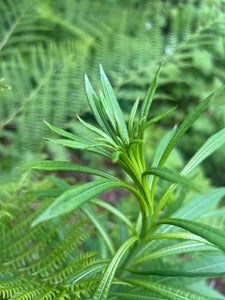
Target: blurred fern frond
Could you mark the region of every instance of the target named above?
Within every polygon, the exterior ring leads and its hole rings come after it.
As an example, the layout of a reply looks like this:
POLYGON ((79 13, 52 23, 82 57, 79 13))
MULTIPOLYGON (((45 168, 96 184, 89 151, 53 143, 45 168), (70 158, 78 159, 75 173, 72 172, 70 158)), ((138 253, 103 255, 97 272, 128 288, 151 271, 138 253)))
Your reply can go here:
MULTIPOLYGON (((36 196, 27 190, 27 185, 32 183, 28 180, 24 180, 26 181, 19 185, 14 184, 14 194, 7 194, 5 189, 4 196, 1 192, 0 237, 1 235, 0 264, 0 296, 6 299, 83 299, 85 297, 97 287, 100 275, 107 265, 107 260, 100 259, 97 252, 91 250, 85 251, 82 250, 84 241, 88 239, 92 233, 92 227, 88 224, 86 219, 81 214, 71 214, 47 224, 33 228, 29 228, 32 221, 51 201, 50 197, 39 202, 36 196)), ((32 185, 32 188, 37 189, 49 186, 48 182, 45 180, 32 185)))

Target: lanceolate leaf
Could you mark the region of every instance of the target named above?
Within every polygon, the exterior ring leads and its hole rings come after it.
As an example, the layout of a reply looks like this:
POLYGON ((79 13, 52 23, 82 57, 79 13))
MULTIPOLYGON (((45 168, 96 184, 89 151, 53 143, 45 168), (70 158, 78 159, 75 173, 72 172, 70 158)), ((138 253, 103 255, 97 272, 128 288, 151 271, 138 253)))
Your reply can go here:
POLYGON ((117 178, 110 174, 92 167, 85 166, 74 163, 61 161, 51 161, 45 160, 47 161, 41 161, 34 164, 27 166, 36 169, 48 171, 69 171, 74 172, 85 173, 100 176, 105 178, 117 180, 117 178))
POLYGON ((133 129, 134 121, 138 106, 139 102, 139 97, 138 97, 133 105, 132 109, 130 113, 128 125, 128 130, 130 138, 133 139, 134 136, 132 135, 134 134, 133 129))
POLYGON ((122 181, 117 181, 113 180, 101 179, 101 180, 90 182, 74 188, 64 193, 53 202, 33 223, 32 226, 34 226, 41 222, 45 221, 52 218, 68 213, 77 209, 82 205, 91 199, 95 197, 105 191, 117 187, 125 186, 122 181))
POLYGON ((149 87, 142 104, 140 112, 140 119, 144 117, 145 117, 145 124, 146 122, 150 107, 152 103, 154 94, 157 87, 158 81, 158 77, 162 67, 162 62, 150 86, 149 87))
POLYGON ((100 129, 84 121, 78 116, 77 117, 82 124, 91 131, 99 135, 104 138, 105 142, 107 142, 114 146, 116 146, 115 142, 108 136, 110 135, 108 135, 100 129))
POLYGON ((196 153, 191 159, 188 163, 184 168, 181 173, 182 175, 186 175, 189 173, 198 165, 205 159, 222 146, 225 142, 225 128, 215 134, 210 137, 204 144, 196 153))
POLYGON ((112 118, 114 117, 114 123, 117 124, 121 139, 125 141, 127 145, 128 143, 129 145, 129 137, 127 128, 123 113, 116 98, 114 94, 114 92, 108 79, 101 65, 100 66, 100 71, 102 86, 105 97, 106 102, 112 118))
POLYGON ((160 160, 159 165, 160 166, 162 166, 175 146, 179 140, 193 123, 194 121, 198 119, 202 112, 207 108, 210 101, 214 95, 214 93, 210 95, 199 104, 185 119, 176 131, 170 142, 166 148, 160 160))
POLYGON ((120 248, 118 250, 112 259, 103 275, 99 285, 92 299, 95 300, 103 300, 107 299, 109 290, 113 280, 115 274, 120 262, 127 252, 130 247, 140 238, 133 236, 124 242, 120 248))
POLYGON ((170 224, 187 230, 193 233, 202 237, 218 247, 219 248, 225 252, 225 232, 219 229, 212 227, 208 225, 193 221, 184 219, 170 218, 166 219, 164 219, 159 221, 154 224, 154 226, 156 226, 160 224, 170 224))
POLYGON ((117 209, 113 206, 108 203, 103 201, 99 199, 93 199, 89 202, 92 203, 106 209, 107 210, 113 214, 117 217, 129 227, 134 234, 136 234, 134 226, 126 217, 125 215, 124 215, 117 209))
POLYGON ((189 187, 195 189, 199 190, 199 186, 196 183, 189 179, 184 177, 184 176, 178 174, 172 170, 162 167, 157 167, 155 168, 150 168, 145 171, 142 175, 143 176, 149 175, 149 174, 157 176, 168 181, 181 184, 189 187))
POLYGON ((130 283, 145 288, 154 292, 162 296, 164 296, 168 299, 175 300, 211 300, 213 299, 199 294, 191 293, 191 292, 172 287, 152 282, 140 279, 132 279, 134 278, 126 280, 130 283))
POLYGON ((156 234, 151 236, 146 242, 147 244, 151 241, 155 240, 168 239, 177 239, 190 240, 199 242, 207 244, 213 246, 213 245, 206 240, 197 235, 193 234, 189 232, 165 232, 167 233, 156 234))
POLYGON ((86 74, 85 75, 85 79, 86 91, 88 99, 88 102, 93 114, 94 114, 96 120, 102 129, 103 130, 106 132, 108 132, 108 130, 105 125, 106 120, 104 120, 103 111, 102 113, 101 105, 100 101, 92 87, 92 86, 86 74))
POLYGON ((134 265, 140 264, 151 260, 163 257, 168 257, 168 256, 180 254, 200 251, 204 251, 215 250, 215 248, 213 248, 201 242, 184 242, 180 243, 159 249, 160 250, 153 251, 149 254, 145 256, 141 256, 141 257, 136 259, 133 264, 134 265))
POLYGON ((175 109, 177 107, 174 107, 170 109, 164 113, 161 114, 155 117, 149 121, 144 125, 142 129, 144 130, 145 129, 152 124, 157 122, 163 118, 165 116, 175 109))
POLYGON ((51 139, 49 138, 45 140, 47 140, 56 144, 71 148, 76 149, 83 150, 95 153, 109 158, 111 157, 111 153, 104 149, 90 142, 86 142, 86 140, 81 141, 83 140, 78 141, 63 139, 51 139))
POLYGON ((195 277, 210 278, 222 277, 225 276, 225 271, 223 272, 193 272, 174 270, 165 270, 167 269, 160 270, 156 270, 152 269, 146 270, 126 269, 130 272, 135 274, 144 275, 155 275, 159 276, 180 277, 186 277, 191 278, 195 277))
POLYGON ((75 141, 79 141, 84 143, 85 140, 85 143, 90 143, 89 141, 82 138, 77 135, 73 134, 62 129, 56 127, 52 125, 46 121, 43 122, 53 131, 62 136, 75 141))
POLYGON ((87 203, 83 205, 82 206, 81 208, 83 211, 87 216, 96 228, 100 234, 103 239, 109 250, 111 255, 113 256, 115 253, 115 248, 113 243, 111 239, 111 238, 103 225, 97 217, 93 212, 87 203))
MULTIPOLYGON (((217 133, 210 137, 197 152, 183 169, 180 173, 181 175, 186 176, 187 175, 206 158, 218 149, 225 143, 225 128, 224 128, 217 133)), ((178 185, 174 184, 167 189, 157 204, 154 215, 153 220, 157 216, 160 211, 167 201, 170 196, 178 185)))

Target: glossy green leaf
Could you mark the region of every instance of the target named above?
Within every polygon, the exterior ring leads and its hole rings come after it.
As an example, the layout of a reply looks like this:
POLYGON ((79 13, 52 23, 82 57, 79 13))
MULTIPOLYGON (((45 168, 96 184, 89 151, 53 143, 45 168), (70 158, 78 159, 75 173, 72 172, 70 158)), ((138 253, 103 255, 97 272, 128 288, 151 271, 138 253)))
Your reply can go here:
POLYGON ((176 173, 175 171, 162 167, 157 167, 153 168, 150 168, 145 171, 142 175, 142 176, 151 175, 157 176, 170 182, 178 183, 188 187, 191 188, 198 190, 200 189, 198 185, 196 183, 189 179, 181 175, 176 173))
POLYGON ((103 300, 107 299, 109 291, 110 288, 117 269, 121 261, 126 254, 129 249, 139 238, 134 236, 124 242, 113 257, 103 275, 99 285, 96 291, 93 296, 92 300, 103 300))
MULTIPOLYGON (((170 269, 174 271, 180 271, 188 273, 201 273, 206 275, 206 276, 203 277, 207 277, 208 276, 206 274, 214 273, 214 277, 219 277, 219 274, 223 274, 225 271, 225 255, 218 255, 218 253, 215 253, 215 255, 204 255, 199 258, 194 258, 190 260, 183 260, 176 264, 168 268, 168 264, 166 262, 162 264, 161 265, 159 269, 160 270, 166 270, 170 269)), ((165 277, 160 279, 160 283, 164 283, 169 285, 173 285, 174 283, 174 278, 176 281, 176 286, 184 286, 184 282, 185 283, 189 282, 180 277, 176 277, 176 280, 174 277, 166 276, 165 277)))
POLYGON ((156 88, 157 88, 158 81, 158 77, 162 67, 162 62, 150 86, 149 87, 147 92, 142 103, 140 113, 140 119, 145 118, 145 122, 144 122, 145 124, 149 113, 150 107, 152 103, 156 88))
POLYGON ((193 234, 189 232, 165 232, 167 233, 156 234, 152 235, 149 239, 147 239, 146 243, 150 243, 149 242, 154 240, 169 239, 181 239, 195 241, 207 244, 212 246, 214 245, 210 243, 206 240, 197 235, 193 234))
POLYGON ((205 159, 222 146, 225 142, 225 128, 215 134, 211 136, 195 154, 181 172, 182 175, 186 175, 189 173, 198 165, 205 159))
POLYGON ((189 231, 197 235, 198 235, 207 240, 211 243, 215 245, 222 250, 225 251, 225 232, 217 228, 212 227, 208 225, 204 224, 194 221, 184 219, 172 218, 167 218, 169 219, 164 219, 157 222, 156 222, 154 226, 156 226, 160 224, 168 224, 183 228, 184 229, 189 231))
POLYGON ((213 189, 202 195, 198 194, 195 194, 188 202, 183 205, 174 213, 169 217, 176 218, 182 218, 186 219, 195 220, 200 217, 203 216, 206 212, 210 211, 213 207, 217 205, 221 199, 221 198, 225 196, 225 187, 219 187, 221 188, 217 188, 213 189))
POLYGON ((95 197, 105 191, 113 188, 118 187, 124 186, 123 183, 124 182, 112 180, 103 179, 91 182, 90 182, 74 188, 64 193, 59 197, 31 224, 34 226, 42 222, 55 217, 66 214, 77 209, 82 205, 91 199, 95 197))
POLYGON ((100 129, 88 123, 83 120, 78 116, 77 117, 82 124, 91 131, 99 135, 104 138, 104 141, 107 142, 112 145, 116 147, 117 146, 113 140, 108 136, 110 135, 108 135, 100 129))
POLYGON ((210 101, 214 95, 216 93, 214 93, 210 95, 205 99, 189 114, 178 128, 174 134, 174 135, 167 146, 160 160, 158 165, 160 166, 164 166, 163 165, 171 152, 177 143, 187 130, 188 130, 195 120, 197 120, 202 113, 208 106, 210 101))
POLYGON ((115 254, 115 248, 111 238, 107 231, 106 232, 105 226, 104 226, 93 212, 90 207, 86 202, 85 204, 80 207, 87 216, 92 223, 96 228, 101 236, 104 242, 107 246, 112 256, 115 254))
POLYGON ((225 276, 225 271, 223 272, 192 272, 182 271, 170 269, 157 270, 151 269, 147 270, 147 269, 140 270, 132 269, 126 269, 130 272, 135 274, 144 275, 152 275, 174 277, 184 277, 193 278, 197 277, 206 278, 216 278, 225 276))
POLYGON ((128 130, 130 138, 133 139, 134 135, 133 129, 134 121, 137 111, 137 110, 139 103, 140 98, 138 97, 134 103, 130 113, 128 124, 128 130))
POLYGON ((41 161, 28 166, 28 167, 41 170, 50 171, 69 171, 74 172, 85 173, 100 176, 105 178, 117 180, 117 178, 113 176, 113 175, 97 169, 95 168, 90 167, 81 165, 75 163, 60 161, 51 161, 45 160, 47 161, 41 161))
POLYGON ((90 142, 87 143, 86 140, 81 140, 77 141, 64 139, 51 139, 49 138, 45 140, 47 140, 56 144, 60 145, 74 149, 84 150, 98 154, 106 157, 111 158, 111 153, 104 149, 90 142))
POLYGON ((129 137, 124 115, 115 96, 114 92, 110 83, 101 65, 100 66, 100 73, 103 91, 105 97, 103 103, 103 105, 107 106, 110 116, 111 119, 115 119, 112 125, 114 124, 114 129, 119 131, 119 135, 123 141, 127 144, 129 144, 129 137))
POLYGON ((74 274, 76 275, 70 277, 67 281, 68 286, 71 284, 79 283, 82 279, 87 278, 94 275, 95 274, 97 274, 103 271, 107 266, 108 265, 106 261, 102 260, 104 261, 99 261, 91 263, 84 268, 83 268, 82 272, 81 270, 78 270, 77 274, 74 274))
POLYGON ((168 299, 175 300, 212 300, 211 298, 204 296, 180 289, 160 284, 148 281, 141 279, 135 279, 134 278, 126 280, 130 283, 137 286, 140 286, 147 289, 152 291, 162 296, 164 296, 168 299))
POLYGON ((153 124, 157 122, 167 115, 168 114, 175 109, 177 108, 175 107, 174 107, 170 109, 169 110, 155 117, 149 121, 147 122, 146 123, 142 128, 142 130, 144 130, 149 126, 152 124, 153 124))
MULTIPOLYGON (((218 189, 214 189, 203 195, 195 194, 187 203, 183 205, 179 208, 177 210, 174 214, 171 215, 172 218, 182 218, 194 220, 198 218, 208 211, 213 207, 218 204, 218 203, 225 194, 225 188, 216 188, 218 189)), ((160 227, 155 229, 154 235, 155 234, 162 234, 167 233, 170 229, 170 231, 174 229, 172 225, 163 225, 160 227)), ((140 256, 147 251, 149 251, 149 247, 153 246, 153 240, 148 243, 145 244, 140 251, 139 256, 140 256)), ((176 230, 175 227, 174 230, 176 230)))
POLYGON ((85 83, 87 96, 89 105, 96 120, 104 132, 105 131, 107 134, 108 130, 105 124, 106 123, 106 119, 105 118, 102 110, 101 103, 94 90, 89 80, 87 75, 85 73, 85 83))
POLYGON ((62 136, 69 139, 82 143, 86 144, 90 144, 90 141, 87 140, 80 137, 79 136, 66 131, 66 130, 61 129, 52 125, 46 121, 43 122, 53 131, 61 136, 62 136))
MULTIPOLYGON (((225 142, 225 128, 224 128, 217 133, 210 137, 196 153, 186 165, 180 173, 181 175, 185 176, 187 175, 197 166, 205 159, 222 146, 225 142)), ((153 220, 156 217, 171 195, 177 186, 178 185, 174 184, 167 189, 157 204, 154 215, 153 220)))
POLYGON ((133 233, 133 234, 137 234, 136 233, 134 226, 127 218, 124 214, 123 214, 117 209, 113 206, 108 203, 98 199, 93 199, 89 202, 92 203, 106 209, 108 211, 115 215, 117 217, 125 224, 130 228, 133 233))
MULTIPOLYGON (((159 143, 154 153, 154 154, 152 162, 151 167, 157 167, 162 156, 172 137, 173 136, 176 129, 176 126, 166 134, 159 143)), ((152 199, 151 200, 153 204, 154 197, 154 193, 155 187, 158 179, 159 178, 152 175, 150 175, 149 178, 149 187, 152 193, 151 196, 152 199)))
POLYGON ((135 260, 133 264, 134 265, 140 264, 148 261, 164 257, 186 253, 201 251, 204 251, 215 250, 215 248, 209 246, 201 242, 183 242, 181 243, 177 243, 174 245, 168 246, 151 252, 150 254, 142 256, 136 259, 135 260))

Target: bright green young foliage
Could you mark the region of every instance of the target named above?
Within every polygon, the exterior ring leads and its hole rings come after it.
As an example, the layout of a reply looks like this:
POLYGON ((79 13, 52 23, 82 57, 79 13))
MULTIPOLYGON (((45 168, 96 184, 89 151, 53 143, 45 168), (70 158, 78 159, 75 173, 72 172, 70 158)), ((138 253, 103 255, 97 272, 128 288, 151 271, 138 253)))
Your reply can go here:
MULTIPOLYGON (((110 258, 93 266, 89 266, 86 271, 82 270, 74 278, 86 278, 89 271, 103 274, 96 281, 97 288, 93 295, 92 290, 86 290, 86 298, 80 297, 76 299, 119 299, 123 294, 123 299, 132 299, 133 288, 140 287, 140 295, 147 295, 148 299, 159 298, 163 296, 167 299, 213 299, 204 295, 196 294, 188 290, 188 279, 198 278, 198 279, 223 276, 225 271, 225 265, 220 263, 220 267, 214 268, 216 259, 220 260, 225 258, 224 252, 225 238, 223 230, 195 221, 200 216, 213 207, 225 194, 224 188, 214 190, 188 202, 167 218, 162 218, 160 213, 178 186, 199 189, 198 185, 186 176, 205 159, 225 143, 225 134, 224 129, 209 138, 179 174, 162 166, 181 137, 207 106, 210 100, 211 96, 201 102, 177 129, 172 130, 159 144, 153 159, 152 167, 146 167, 144 148, 144 131, 148 122, 148 113, 156 88, 158 72, 149 89, 142 105, 140 115, 138 109, 139 98, 135 101, 127 126, 121 109, 113 93, 112 88, 101 66, 101 79, 102 85, 101 100, 97 97, 86 75, 86 89, 89 103, 100 129, 79 119, 84 126, 99 136, 95 141, 90 141, 46 123, 48 127, 66 139, 47 139, 55 143, 76 149, 93 152, 110 158, 129 175, 132 182, 128 183, 104 171, 67 162, 57 161, 44 161, 34 164, 33 168, 53 171, 67 170, 95 175, 104 178, 73 187, 69 186, 56 200, 33 221, 32 226, 48 223, 50 219, 65 215, 81 208, 98 232, 101 243, 102 257, 110 258), (93 199, 101 193, 115 187, 123 187, 134 195, 139 205, 139 212, 136 220, 131 220, 122 212, 101 200, 93 199), (128 229, 129 236, 118 249, 98 216, 91 209, 90 204, 103 207, 121 221, 128 229), (155 194, 155 186, 161 180, 172 182, 166 189, 162 188, 162 194, 159 201, 155 194), (185 259, 181 259, 178 255, 190 253, 193 255, 191 269, 187 269, 185 259), (180 264, 171 267, 170 256, 175 256, 180 264), (111 285, 118 280, 122 287, 118 288, 111 285), (170 280, 170 276, 177 277, 173 284, 170 280), (212 268, 204 269, 208 261, 212 268), (182 239, 187 241, 177 242, 171 242, 182 239), (176 227, 181 228, 178 232, 176 227), (159 283, 162 278, 163 284, 159 283)), ((74 281, 79 282, 80 279, 67 279, 67 285, 74 281)))

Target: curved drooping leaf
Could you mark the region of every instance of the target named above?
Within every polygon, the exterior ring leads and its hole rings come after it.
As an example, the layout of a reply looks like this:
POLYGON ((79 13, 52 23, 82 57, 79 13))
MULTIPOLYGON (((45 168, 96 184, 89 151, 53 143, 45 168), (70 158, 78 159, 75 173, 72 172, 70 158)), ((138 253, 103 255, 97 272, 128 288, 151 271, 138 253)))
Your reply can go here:
POLYGON ((150 175, 154 175, 171 182, 178 183, 188 187, 191 188, 199 190, 200 189, 198 185, 194 182, 188 178, 185 177, 179 174, 172 170, 162 167, 157 167, 153 168, 150 168, 145 171, 142 175, 143 176, 150 175))
POLYGON ((87 216, 92 223, 96 228, 101 236, 104 242, 107 246, 112 256, 115 254, 115 249, 114 245, 110 236, 103 225, 98 218, 93 212, 90 207, 86 202, 85 204, 80 207, 87 216))
POLYGON ((210 242, 225 252, 225 232, 217 228, 204 224, 194 221, 184 219, 172 218, 167 218, 169 219, 164 219, 159 221, 154 224, 154 227, 160 224, 170 224, 187 230, 193 233, 202 237, 210 242))
POLYGON ((140 279, 135 279, 134 278, 126 280, 130 283, 145 288, 154 292, 162 296, 164 296, 168 299, 175 300, 212 300, 211 298, 183 290, 177 288, 164 285, 144 280, 140 279))
POLYGON ((134 234, 136 234, 136 232, 134 226, 124 214, 123 214, 117 209, 113 206, 108 203, 103 201, 99 199, 93 199, 89 202, 92 203, 106 209, 107 210, 113 214, 117 217, 129 227, 134 234))
POLYGON ((110 174, 95 168, 90 167, 81 165, 74 163, 63 161, 53 161, 47 160, 45 161, 41 161, 28 166, 29 167, 36 169, 48 171, 70 171, 74 172, 85 173, 95 175, 106 178, 111 179, 117 180, 117 178, 110 174))
POLYGON ((109 290, 113 280, 115 274, 120 262, 124 256, 127 252, 127 250, 140 238, 133 236, 124 242, 113 257, 103 275, 99 285, 92 299, 95 300, 103 300, 107 299, 109 290))
POLYGON ((65 214, 77 209, 82 205, 91 199, 95 197, 105 191, 117 187, 123 187, 126 185, 122 181, 118 181, 105 179, 100 179, 102 180, 93 181, 71 189, 65 192, 52 203, 31 225, 34 226, 41 222, 45 221, 52 218, 65 214))

